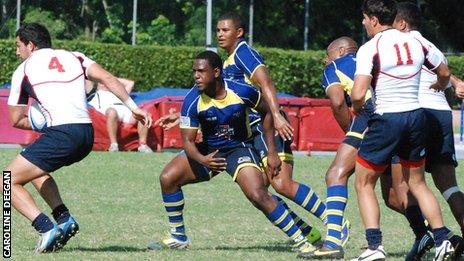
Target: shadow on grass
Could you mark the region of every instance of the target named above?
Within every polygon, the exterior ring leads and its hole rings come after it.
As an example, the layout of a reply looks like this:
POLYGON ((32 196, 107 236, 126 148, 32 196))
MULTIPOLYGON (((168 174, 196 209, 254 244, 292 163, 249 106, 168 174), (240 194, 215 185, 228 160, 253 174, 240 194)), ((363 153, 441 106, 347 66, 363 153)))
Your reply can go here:
POLYGON ((283 244, 280 242, 274 242, 276 243, 271 243, 267 245, 263 245, 231 246, 224 245, 222 246, 216 246, 209 248, 196 248, 194 249, 203 250, 220 250, 229 251, 233 250, 246 251, 255 251, 259 250, 273 252, 283 252, 294 253, 289 245, 283 244))
POLYGON ((97 247, 93 248, 87 247, 75 247, 65 248, 59 252, 72 252, 76 251, 91 252, 143 252, 147 251, 147 248, 140 248, 125 246, 105 246, 101 247, 97 247))

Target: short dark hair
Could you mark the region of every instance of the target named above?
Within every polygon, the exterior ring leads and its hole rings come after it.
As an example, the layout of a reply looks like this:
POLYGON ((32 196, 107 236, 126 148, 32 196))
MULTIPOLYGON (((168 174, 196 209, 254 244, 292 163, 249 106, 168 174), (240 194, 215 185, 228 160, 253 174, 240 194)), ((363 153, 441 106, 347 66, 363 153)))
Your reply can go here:
POLYGON ((396 1, 392 0, 364 0, 363 4, 361 8, 362 12, 369 17, 373 17, 373 16, 377 17, 381 25, 392 25, 395 19, 397 12, 397 5, 396 1))
POLYGON ((203 60, 207 60, 209 65, 214 69, 217 68, 222 72, 222 60, 218 54, 212 51, 207 50, 200 53, 195 57, 195 60, 201 59, 203 60))
POLYGON ((228 20, 232 20, 234 24, 236 29, 242 28, 245 34, 247 32, 247 28, 244 19, 237 13, 233 12, 229 12, 224 14, 219 17, 218 21, 228 20))
POLYGON ((422 17, 420 8, 415 4, 410 2, 402 2, 397 4, 397 12, 396 19, 404 20, 408 23, 410 28, 415 30, 419 29, 421 25, 421 21, 422 17))
POLYGON ((38 23, 32 23, 28 24, 23 24, 16 32, 16 36, 19 37, 20 41, 27 45, 30 41, 40 49, 45 48, 51 48, 51 37, 49 32, 46 27, 38 23))

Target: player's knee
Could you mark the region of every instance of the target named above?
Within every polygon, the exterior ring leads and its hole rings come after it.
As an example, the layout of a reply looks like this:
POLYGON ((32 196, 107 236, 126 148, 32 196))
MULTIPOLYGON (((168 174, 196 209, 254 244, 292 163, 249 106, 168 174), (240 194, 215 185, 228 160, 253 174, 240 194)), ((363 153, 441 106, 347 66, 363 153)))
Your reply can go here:
POLYGON ((175 172, 170 168, 164 168, 159 177, 159 179, 161 187, 165 187, 172 186, 176 181, 175 172))
POLYGON ((261 205, 262 206, 267 203, 267 201, 271 199, 271 198, 268 193, 265 189, 259 189, 251 192, 248 196, 249 200, 257 207, 261 209, 261 205))
POLYGON ((335 183, 338 184, 342 183, 341 184, 345 183, 348 177, 351 173, 354 170, 350 169, 349 169, 345 166, 336 164, 331 166, 330 166, 326 174, 325 180, 328 185, 331 185, 335 183))
POLYGON ((116 110, 113 108, 109 108, 105 111, 105 115, 108 117, 106 118, 117 118, 118 115, 116 110))
POLYGON ((272 186, 277 193, 284 196, 289 197, 293 196, 294 195, 290 195, 292 191, 291 190, 291 184, 288 180, 276 177, 272 180, 272 186))

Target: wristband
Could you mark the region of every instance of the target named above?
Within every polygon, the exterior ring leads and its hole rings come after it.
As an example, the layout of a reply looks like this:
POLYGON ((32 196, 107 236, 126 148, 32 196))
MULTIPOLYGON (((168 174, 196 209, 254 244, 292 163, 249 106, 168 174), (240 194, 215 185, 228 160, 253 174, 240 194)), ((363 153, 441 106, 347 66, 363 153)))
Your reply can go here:
POLYGON ((129 97, 124 103, 131 111, 137 108, 138 108, 137 104, 135 103, 131 97, 129 97))

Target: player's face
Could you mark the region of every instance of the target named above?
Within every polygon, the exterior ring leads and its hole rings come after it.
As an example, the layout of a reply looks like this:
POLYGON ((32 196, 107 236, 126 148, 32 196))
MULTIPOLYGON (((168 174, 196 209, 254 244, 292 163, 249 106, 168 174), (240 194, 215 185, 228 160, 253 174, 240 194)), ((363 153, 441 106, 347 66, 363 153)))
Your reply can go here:
POLYGON ((220 20, 217 24, 217 38, 219 46, 227 51, 232 50, 235 48, 237 42, 243 35, 243 30, 241 29, 237 29, 233 21, 231 20, 220 20))
POLYGON ((365 14, 363 14, 363 19, 362 23, 366 30, 367 34, 369 38, 373 37, 375 35, 373 25, 373 18, 371 18, 365 14))
POLYGON ((193 75, 195 83, 200 91, 204 91, 207 87, 212 85, 214 82, 217 75, 217 70, 213 69, 209 64, 207 60, 203 59, 196 59, 194 62, 192 70, 193 70, 193 75))
POLYGON ((24 44, 19 38, 20 37, 16 37, 16 55, 22 60, 23 60, 27 59, 30 55, 32 51, 31 47, 32 43, 30 43, 27 45, 24 44))

